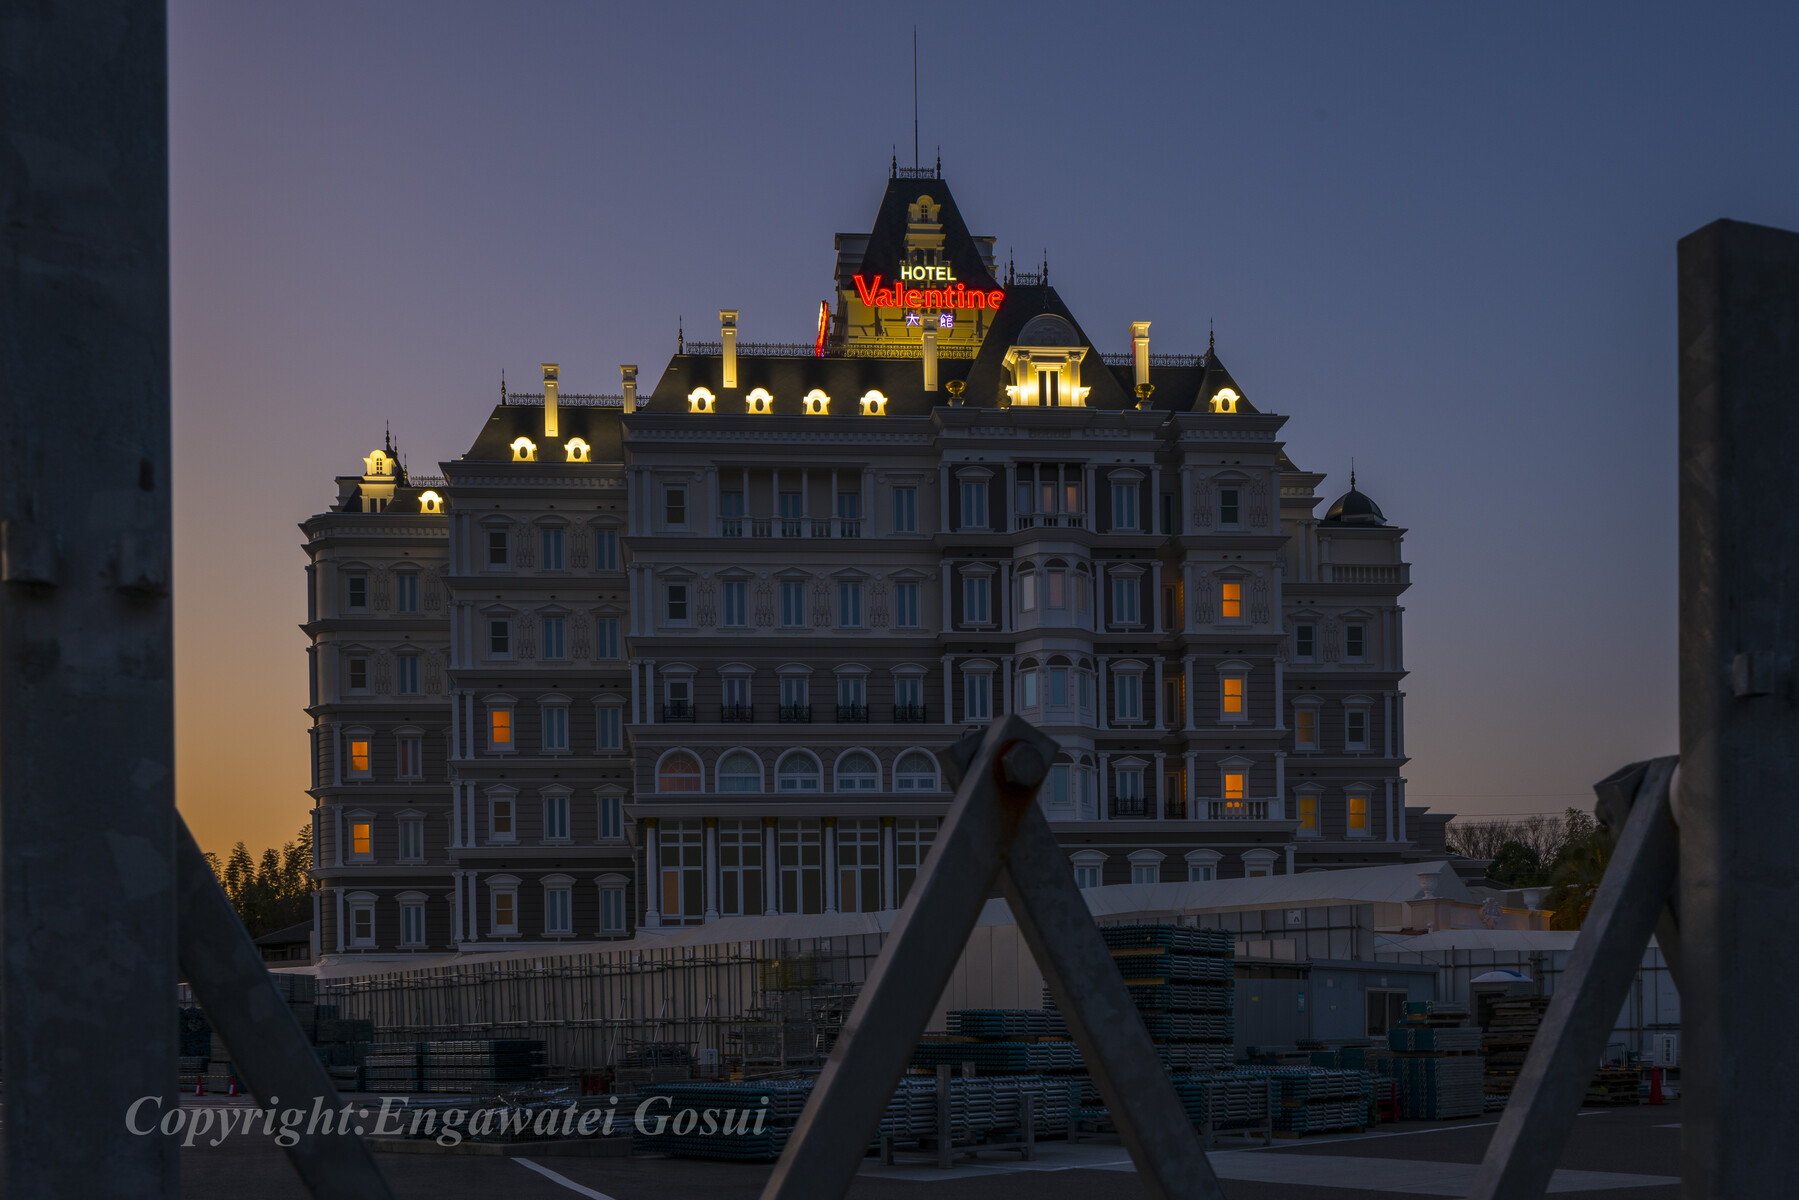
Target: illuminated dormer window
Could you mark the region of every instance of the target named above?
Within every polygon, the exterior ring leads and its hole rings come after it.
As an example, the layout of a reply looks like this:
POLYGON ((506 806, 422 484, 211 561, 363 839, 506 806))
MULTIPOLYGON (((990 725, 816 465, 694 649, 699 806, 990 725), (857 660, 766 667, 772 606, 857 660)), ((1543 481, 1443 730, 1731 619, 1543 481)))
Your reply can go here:
POLYGON ((879 390, 871 390, 862 397, 860 402, 862 415, 883 416, 887 399, 879 390))
POLYGON ((691 413, 713 413, 716 397, 708 390, 702 386, 693 390, 688 397, 691 413))
POLYGON ((365 458, 366 475, 372 477, 383 477, 395 475, 395 461, 391 456, 381 449, 377 449, 365 458))
POLYGON ((576 437, 569 440, 565 445, 566 461, 584 463, 590 461, 591 447, 582 438, 576 437))
POLYGON ((521 436, 512 443, 511 448, 513 455, 512 461, 536 461, 537 446, 527 437, 521 436))
POLYGON ((436 514, 443 512, 443 498, 434 491, 424 491, 419 498, 421 512, 429 514, 436 514))
POLYGON ((745 397, 749 412, 759 414, 771 413, 773 397, 765 388, 755 388, 745 397))
POLYGON ((1020 331, 1017 343, 1006 352, 1004 364, 1010 379, 1006 392, 1012 404, 1047 407, 1084 406, 1089 389, 1080 385, 1080 365, 1087 352, 1073 326, 1057 314, 1045 313, 1032 318, 1020 331))
POLYGON ((803 398, 807 415, 827 415, 830 402, 830 397, 821 390, 814 389, 803 398))
POLYGON ((1210 411, 1215 414, 1232 414, 1236 413, 1240 395, 1233 389, 1226 387, 1217 392, 1210 400, 1210 411))

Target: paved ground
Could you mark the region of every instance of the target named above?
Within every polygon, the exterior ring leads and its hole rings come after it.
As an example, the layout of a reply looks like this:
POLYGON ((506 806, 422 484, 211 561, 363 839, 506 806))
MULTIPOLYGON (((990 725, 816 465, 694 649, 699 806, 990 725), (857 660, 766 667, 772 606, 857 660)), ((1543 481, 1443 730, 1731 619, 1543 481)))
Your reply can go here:
MULTIPOLYGON (((1393 1200, 1397 1197, 1464 1196, 1494 1127, 1492 1118, 1456 1122, 1406 1123, 1364 1135, 1276 1142, 1272 1148, 1216 1151, 1211 1158, 1230 1200, 1393 1200)), ((400 1198, 443 1200, 496 1196, 528 1200, 686 1200, 755 1200, 769 1173, 767 1166, 652 1158, 592 1158, 545 1156, 523 1160, 457 1155, 380 1154, 378 1159, 400 1198)), ((1013 1154, 990 1153, 947 1172, 922 1163, 884 1168, 871 1159, 850 1195, 855 1200, 1087 1200, 1141 1195, 1126 1155, 1117 1145, 1047 1143, 1036 1163, 1023 1163, 1013 1154)), ((1679 1107, 1589 1110, 1576 1120, 1552 1193, 1594 1200, 1676 1200, 1679 1107)), ((278 1150, 266 1141, 233 1138, 218 1148, 198 1146, 183 1153, 183 1196, 197 1200, 305 1200, 305 1193, 278 1150)))

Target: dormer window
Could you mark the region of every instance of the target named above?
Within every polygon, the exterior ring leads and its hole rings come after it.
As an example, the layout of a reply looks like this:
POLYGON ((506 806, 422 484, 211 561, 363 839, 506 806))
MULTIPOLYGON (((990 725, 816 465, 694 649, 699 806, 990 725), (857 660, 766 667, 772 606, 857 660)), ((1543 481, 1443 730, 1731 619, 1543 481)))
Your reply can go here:
POLYGON ((884 415, 887 398, 877 390, 870 390, 860 400, 862 415, 877 416, 884 415))
POLYGON ((521 436, 511 443, 512 461, 518 462, 525 461, 536 461, 537 447, 528 437, 521 436))
POLYGON ((565 445, 566 461, 584 463, 590 461, 591 449, 590 445, 580 438, 576 437, 569 440, 565 445))
POLYGON ((688 399, 691 413, 712 413, 714 409, 716 398, 707 388, 701 387, 695 389, 689 394, 688 399))
POLYGON ((772 412, 772 405, 773 397, 765 388, 755 388, 746 397, 746 402, 749 412, 756 414, 767 414, 772 412))
POLYGON ((830 397, 821 390, 814 389, 805 396, 803 400, 806 415, 828 415, 830 397))
POLYGON ((443 498, 434 491, 424 491, 419 498, 421 513, 432 514, 440 514, 443 510, 443 498))
POLYGON ((1215 414, 1235 414, 1241 397, 1234 389, 1227 387, 1215 393, 1210 402, 1210 411, 1215 414))

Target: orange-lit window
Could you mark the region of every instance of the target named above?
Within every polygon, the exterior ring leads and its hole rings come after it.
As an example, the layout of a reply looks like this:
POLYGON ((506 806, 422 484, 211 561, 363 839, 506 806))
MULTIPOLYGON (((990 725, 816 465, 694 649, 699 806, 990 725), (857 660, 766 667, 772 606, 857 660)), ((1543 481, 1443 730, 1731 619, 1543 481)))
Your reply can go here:
POLYGON ((1368 797, 1364 795, 1352 795, 1348 796, 1348 827, 1351 835, 1366 835, 1369 831, 1368 797))
POLYGON ((361 773, 367 773, 370 769, 370 742, 362 737, 350 740, 349 747, 350 767, 352 772, 361 773))
POLYGON ((1300 749, 1315 749, 1317 745, 1317 712, 1311 709, 1298 709, 1295 713, 1295 736, 1296 746, 1300 749))
POLYGON ((1224 775, 1224 800, 1230 809, 1242 809, 1246 796, 1246 775, 1238 772, 1229 772, 1224 775))
POLYGON ((351 854, 358 856, 367 856, 372 855, 372 825, 367 822, 354 822, 350 828, 351 854))
POLYGON ((516 895, 510 891, 494 892, 493 899, 493 925, 496 932, 513 930, 516 925, 516 895))
POLYGON ((663 870, 662 875, 662 912, 677 915, 682 912, 681 901, 681 874, 679 870, 663 870))
POLYGON ((508 709, 492 709, 490 713, 490 746, 497 748, 512 748, 512 712, 508 709))
POLYGON ((1227 716, 1242 716, 1245 711, 1245 680, 1240 677, 1224 677, 1222 681, 1222 711, 1227 716))
POLYGON ((1301 832, 1314 833, 1318 830, 1317 812, 1318 800, 1315 794, 1302 794, 1297 797, 1299 827, 1301 832))
POLYGON ((1238 582, 1224 582, 1222 586, 1221 616, 1224 621, 1241 621, 1242 611, 1242 584, 1238 582))
POLYGON ((691 754, 675 753, 664 759, 658 771, 658 792, 696 792, 702 790, 702 777, 700 764, 691 754))

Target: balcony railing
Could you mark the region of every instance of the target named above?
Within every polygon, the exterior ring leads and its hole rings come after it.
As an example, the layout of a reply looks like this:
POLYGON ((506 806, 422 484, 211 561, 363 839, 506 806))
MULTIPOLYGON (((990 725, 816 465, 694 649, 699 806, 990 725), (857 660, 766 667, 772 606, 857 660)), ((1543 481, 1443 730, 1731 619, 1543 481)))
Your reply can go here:
POLYGON ((694 705, 688 701, 676 701, 663 704, 661 708, 661 719, 665 722, 694 722, 696 718, 694 705))
POLYGON ((1112 819, 1147 819, 1153 816, 1153 810, 1148 799, 1144 797, 1113 797, 1110 802, 1110 815, 1112 819))
POLYGON ((1318 566, 1324 583, 1377 585, 1386 584, 1393 585, 1409 583, 1409 564, 1370 565, 1322 563, 1318 566))
POLYGON ((836 708, 836 718, 837 722, 867 723, 869 719, 869 710, 867 704, 838 704, 836 708))
POLYGON ((1013 530, 1018 531, 1034 528, 1064 528, 1077 529, 1088 528, 1087 515, 1079 513, 1037 514, 1013 514, 1013 530))
POLYGON ((752 723, 754 719, 754 705, 732 704, 721 705, 721 722, 728 723, 752 723))
POLYGON ((1173 820, 1184 820, 1187 815, 1187 807, 1184 798, 1170 799, 1165 802, 1163 813, 1164 819, 1173 820))
POLYGON ((739 538, 744 537, 744 520, 740 517, 725 517, 720 519, 719 531, 720 537, 739 538))
POLYGON ((1267 820, 1270 816, 1270 801, 1266 799, 1252 799, 1238 800, 1217 799, 1204 801, 1208 820, 1267 820))
POLYGON ((927 706, 920 704, 916 705, 896 705, 893 709, 893 722, 898 723, 925 723, 927 719, 927 706))
POLYGON ((808 704, 784 704, 779 707, 778 719, 782 722, 797 723, 810 723, 812 719, 812 706, 808 704))

